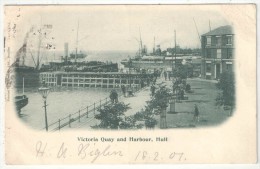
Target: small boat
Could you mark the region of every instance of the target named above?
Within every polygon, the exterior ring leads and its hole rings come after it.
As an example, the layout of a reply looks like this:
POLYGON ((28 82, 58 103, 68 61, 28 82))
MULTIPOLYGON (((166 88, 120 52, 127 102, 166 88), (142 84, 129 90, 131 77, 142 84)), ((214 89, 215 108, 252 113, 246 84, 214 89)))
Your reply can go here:
POLYGON ((24 77, 23 79, 23 94, 15 97, 15 102, 16 110, 18 114, 19 115, 20 115, 21 109, 27 105, 28 103, 28 98, 24 93, 24 77))
POLYGON ((25 95, 19 95, 21 96, 16 96, 15 99, 15 103, 17 112, 20 116, 21 109, 24 107, 28 104, 28 97, 25 95))

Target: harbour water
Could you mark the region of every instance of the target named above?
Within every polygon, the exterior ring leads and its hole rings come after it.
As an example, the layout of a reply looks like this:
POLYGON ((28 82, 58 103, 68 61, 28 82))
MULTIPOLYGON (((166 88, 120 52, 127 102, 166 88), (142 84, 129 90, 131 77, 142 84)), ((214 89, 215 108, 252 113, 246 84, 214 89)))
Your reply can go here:
MULTIPOLYGON (((48 124, 58 121, 58 120, 76 112, 81 109, 100 101, 100 99, 103 99, 109 96, 111 89, 93 88, 56 88, 51 91, 48 96, 47 101, 47 105, 48 124)), ((41 95, 36 88, 26 88, 24 93, 29 99, 29 103, 21 110, 21 114, 20 119, 27 125, 35 129, 43 129, 45 126, 44 109, 43 104, 43 100, 41 95)), ((100 53, 91 54, 87 57, 86 61, 94 61, 92 60, 102 61, 107 62, 105 61, 119 62, 123 59, 128 58, 129 53, 115 52, 104 52, 100 53)), ((22 95, 22 89, 17 89, 17 95, 22 95)))
MULTIPOLYGON (((108 97, 111 89, 91 88, 63 88, 61 89, 55 89, 49 93, 47 100, 47 105, 48 124, 55 122, 71 114, 75 113, 81 109, 100 101, 100 99, 104 99, 104 98, 108 97)), ((41 94, 37 90, 33 90, 27 91, 25 89, 25 94, 29 99, 29 103, 21 110, 21 114, 20 119, 28 125, 35 129, 42 129, 45 127, 45 123, 43 101, 41 94)), ((20 91, 16 94, 22 94, 20 91)))

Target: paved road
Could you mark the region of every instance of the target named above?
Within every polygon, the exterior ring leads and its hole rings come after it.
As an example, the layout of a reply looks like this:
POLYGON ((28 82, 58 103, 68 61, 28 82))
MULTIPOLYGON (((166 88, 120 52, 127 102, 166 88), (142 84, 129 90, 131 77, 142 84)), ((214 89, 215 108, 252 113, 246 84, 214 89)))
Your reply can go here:
MULTIPOLYGON (((125 112, 126 117, 127 116, 133 115, 137 112, 144 108, 146 104, 147 103, 145 102, 150 100, 150 88, 148 87, 146 87, 141 90, 135 93, 134 96, 130 97, 125 97, 121 96, 119 99, 120 102, 124 102, 126 104, 130 104, 128 105, 132 108, 125 112)), ((98 124, 98 120, 94 119, 94 115, 91 113, 88 118, 84 117, 80 119, 82 120, 80 122, 76 121, 72 123, 71 124, 71 129, 80 128, 84 128, 91 129, 91 126, 98 124)), ((62 129, 69 129, 69 126, 67 126, 62 129)))
MULTIPOLYGON (((180 103, 176 103, 176 108, 177 114, 167 113, 166 119, 168 128, 185 128, 209 126, 219 125, 220 124, 230 117, 228 111, 224 111, 223 108, 218 108, 215 104, 215 99, 218 93, 215 86, 217 81, 211 81, 196 79, 188 79, 187 81, 191 86, 193 93, 186 93, 186 97, 187 95, 189 99, 180 103), (199 109, 199 121, 193 121, 194 104, 197 104, 199 109)), ((150 87, 146 87, 138 92, 132 97, 124 97, 122 96, 118 99, 126 104, 130 104, 131 109, 128 110, 124 115, 128 116, 132 115, 139 111, 143 108, 145 108, 146 102, 150 100, 150 87)), ((92 113, 89 118, 83 117, 80 122, 73 122, 71 125, 71 129, 78 128, 87 129, 91 129, 90 125, 91 126, 98 124, 98 120, 94 119, 92 113)), ((171 81, 166 81, 165 82, 163 78, 159 78, 157 82, 158 83, 164 82, 170 89, 172 85, 171 81)), ((155 116, 158 121, 156 128, 159 128, 160 124, 159 116, 155 116)), ((169 106, 166 111, 169 112, 169 106)), ((64 128, 68 129, 68 126, 64 128)))

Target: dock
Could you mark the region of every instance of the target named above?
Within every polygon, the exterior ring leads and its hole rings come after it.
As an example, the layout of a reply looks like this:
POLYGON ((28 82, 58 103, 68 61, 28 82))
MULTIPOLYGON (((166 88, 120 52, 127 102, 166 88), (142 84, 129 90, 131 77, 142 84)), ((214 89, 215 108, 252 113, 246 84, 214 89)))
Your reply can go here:
POLYGON ((131 85, 131 87, 136 87, 140 86, 143 82, 145 83, 149 83, 152 79, 154 74, 150 73, 145 74, 139 73, 132 73, 110 72, 101 72, 103 73, 95 72, 43 72, 41 73, 40 74, 40 81, 45 83, 46 85, 51 86, 72 87, 79 87, 108 88, 118 88, 122 85, 128 86, 131 85))

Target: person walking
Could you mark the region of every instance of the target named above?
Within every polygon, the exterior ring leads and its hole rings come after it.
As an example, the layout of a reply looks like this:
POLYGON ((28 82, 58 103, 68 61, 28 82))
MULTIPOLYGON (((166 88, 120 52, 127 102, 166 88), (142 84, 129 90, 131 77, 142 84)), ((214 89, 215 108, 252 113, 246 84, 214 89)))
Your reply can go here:
POLYGON ((113 89, 110 94, 110 98, 112 103, 113 104, 118 102, 118 95, 116 91, 116 90, 113 89))
POLYGON ((121 87, 124 97, 126 97, 126 88, 123 84, 121 87))
POLYGON ((155 92, 155 86, 152 84, 150 91, 151 89, 151 95, 154 96, 155 92))
POLYGON ((167 79, 167 73, 168 72, 164 71, 164 76, 166 82, 167 79))
POLYGON ((197 120, 195 121, 199 122, 199 110, 197 104, 194 104, 194 114, 193 121, 197 120))

